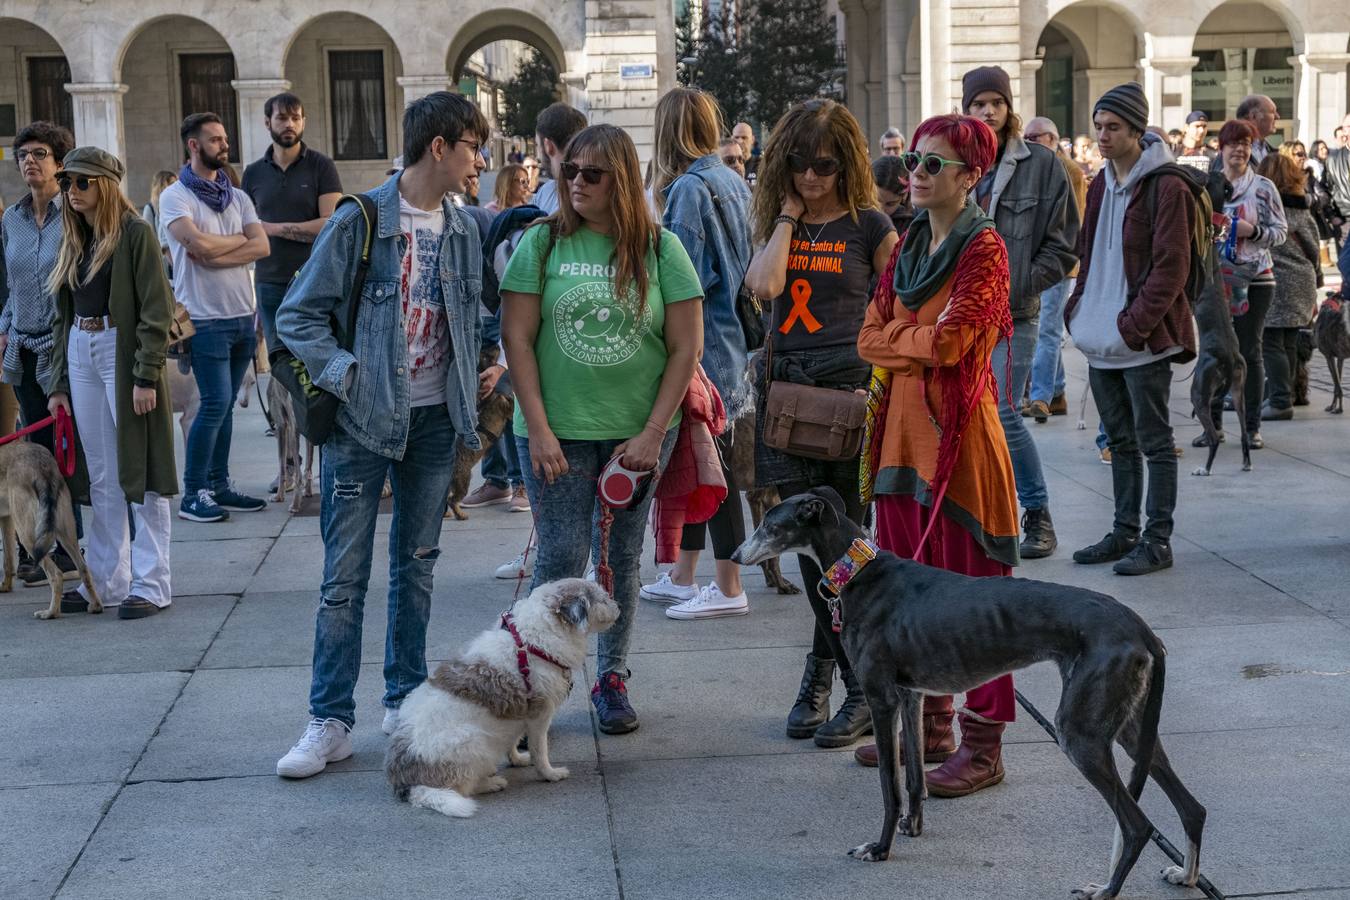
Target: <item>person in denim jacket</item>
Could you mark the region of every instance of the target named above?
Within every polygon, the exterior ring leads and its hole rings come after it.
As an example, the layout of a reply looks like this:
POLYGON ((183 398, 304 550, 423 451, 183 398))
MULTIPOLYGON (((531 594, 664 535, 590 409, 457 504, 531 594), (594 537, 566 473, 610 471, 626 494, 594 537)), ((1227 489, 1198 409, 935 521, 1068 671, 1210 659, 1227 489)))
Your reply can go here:
MULTIPOLYGON (((677 236, 692 260, 703 288, 703 368, 721 396, 730 424, 750 409, 753 391, 746 377, 747 346, 735 303, 753 252, 749 223, 750 190, 743 179, 723 163, 717 152, 723 117, 715 99, 699 90, 678 87, 662 97, 655 114, 655 155, 650 186, 664 226, 677 236)), ((672 605, 665 613, 672 619, 694 619, 746 614, 749 606, 742 586, 739 567, 730 557, 745 538, 744 509, 733 471, 723 465, 728 490, 725 500, 707 523, 685 524, 676 566, 642 590, 643 598, 672 605), (717 573, 713 582, 700 589, 693 576, 707 533, 711 533, 717 573)), ((728 458, 732 430, 730 426, 716 439, 724 462, 728 458)))
POLYGON ((352 754, 349 732, 355 721, 354 691, 360 668, 363 608, 371 567, 376 518, 386 477, 393 485, 394 513, 390 532, 388 622, 384 668, 384 733, 393 732, 400 702, 426 678, 425 641, 435 564, 457 437, 474 450, 481 446, 475 429, 480 331, 481 243, 476 224, 447 199, 485 166, 480 150, 490 128, 479 109, 461 95, 438 91, 409 105, 403 118, 405 168, 369 194, 377 207, 369 268, 362 291, 352 352, 341 348, 330 321, 347 321, 349 294, 366 232, 359 204, 342 203, 319 236, 310 259, 289 290, 276 316, 279 339, 305 364, 316 385, 343 400, 334 430, 321 455, 321 531, 326 556, 316 624, 309 723, 299 742, 276 765, 282 777, 307 777, 352 754))

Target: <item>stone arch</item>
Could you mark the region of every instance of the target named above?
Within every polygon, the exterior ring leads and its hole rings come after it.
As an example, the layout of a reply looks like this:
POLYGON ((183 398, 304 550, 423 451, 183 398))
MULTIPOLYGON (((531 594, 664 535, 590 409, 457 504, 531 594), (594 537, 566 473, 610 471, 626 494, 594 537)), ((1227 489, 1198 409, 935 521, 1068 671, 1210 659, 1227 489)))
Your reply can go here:
MULTIPOLYGON (((69 56, 53 34, 34 22, 21 18, 0 17, 0 146, 10 146, 17 131, 33 120, 41 118, 50 119, 74 129, 73 105, 63 85, 71 79, 69 56)), ((11 203, 26 190, 17 167, 7 160, 0 167, 0 195, 11 203)))
POLYGON ((127 87, 121 105, 127 146, 137 150, 127 155, 128 172, 125 187, 132 198, 148 197, 150 179, 156 170, 179 168, 185 156, 178 131, 185 114, 212 111, 222 118, 231 142, 231 161, 240 173, 241 136, 238 98, 232 83, 238 78, 237 60, 233 49, 220 30, 204 20, 184 15, 167 15, 148 18, 129 31, 116 56, 115 78, 127 87))
POLYGON ((1233 115, 1242 98, 1251 93, 1267 94, 1275 101, 1282 122, 1277 136, 1287 137, 1297 114, 1297 76, 1288 58, 1299 52, 1302 42, 1302 31, 1297 21, 1276 5, 1248 0, 1229 0, 1212 8, 1196 26, 1191 54, 1198 60, 1192 72, 1192 107, 1206 111, 1216 123, 1233 115))
MULTIPOLYGON (((305 105, 306 121, 305 142, 334 159, 345 187, 362 191, 383 180, 392 160, 402 152, 401 123, 405 95, 398 81, 404 74, 403 59, 396 41, 380 23, 354 12, 334 11, 310 17, 288 37, 282 63, 284 80, 305 105), (365 102, 355 102, 356 93, 365 93, 365 102)), ((264 99, 277 91, 265 83, 252 104, 252 115, 261 119, 264 99)), ((261 153, 268 140, 265 130, 258 131, 256 153, 261 153)))
MULTIPOLYGON (((1039 27, 1030 43, 1024 43, 1026 58, 1040 59, 1042 64, 1036 74, 1036 107, 1038 114, 1051 118, 1065 135, 1089 131, 1092 99, 1119 82, 1138 79, 1138 61, 1142 56, 1143 30, 1133 11, 1114 3, 1076 2, 1062 5, 1039 27), (1133 35, 1134 40, 1123 40, 1122 35, 1133 35)), ((1027 39, 1029 23, 1023 22, 1023 41, 1027 39)))
POLYGON ((497 9, 487 11, 469 20, 456 32, 447 51, 447 72, 455 79, 474 51, 497 40, 516 40, 537 48, 547 57, 560 76, 569 71, 567 51, 554 29, 546 22, 534 15, 512 9, 497 9))

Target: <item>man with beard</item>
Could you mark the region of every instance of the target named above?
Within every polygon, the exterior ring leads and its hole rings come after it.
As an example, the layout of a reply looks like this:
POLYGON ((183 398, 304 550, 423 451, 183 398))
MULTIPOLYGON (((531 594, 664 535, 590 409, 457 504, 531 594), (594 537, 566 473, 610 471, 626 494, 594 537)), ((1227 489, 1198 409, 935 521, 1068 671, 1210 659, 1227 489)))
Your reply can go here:
POLYGON ((231 440, 233 401, 255 352, 254 299, 248 265, 269 255, 269 241, 248 194, 232 185, 224 170, 229 158, 229 140, 220 118, 211 112, 188 115, 180 130, 189 159, 179 173, 179 180, 160 195, 161 218, 170 238, 175 295, 186 307, 196 331, 191 343, 193 372, 200 394, 200 409, 187 438, 184 478, 185 489, 178 517, 199 522, 226 521, 229 510, 254 511, 266 508, 266 501, 238 493, 230 482, 228 466, 231 440))
POLYGON ((304 144, 305 116, 300 98, 289 92, 269 98, 263 108, 272 142, 261 158, 246 167, 241 185, 254 204, 270 244, 270 255, 258 262, 255 273, 258 308, 269 349, 276 344, 275 315, 293 276, 309 258, 311 247, 342 194, 342 186, 333 160, 304 144))

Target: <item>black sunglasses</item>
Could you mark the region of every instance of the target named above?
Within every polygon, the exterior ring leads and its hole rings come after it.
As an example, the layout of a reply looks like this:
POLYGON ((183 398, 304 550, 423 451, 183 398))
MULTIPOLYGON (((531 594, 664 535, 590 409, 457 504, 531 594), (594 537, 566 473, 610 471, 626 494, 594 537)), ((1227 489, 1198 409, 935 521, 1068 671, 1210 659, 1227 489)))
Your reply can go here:
POLYGON ((744 162, 743 157, 739 156, 724 156, 722 159, 723 163, 728 166, 733 166, 741 164, 744 162))
POLYGON ((571 162, 564 162, 561 166, 561 171, 564 181, 571 182, 580 174, 586 184, 595 185, 600 183, 604 175, 609 173, 609 170, 594 166, 579 166, 571 162))
POLYGON ((82 192, 88 191, 93 179, 89 177, 81 176, 73 178, 64 175, 57 178, 59 190, 63 193, 69 192, 72 184, 82 192))
POLYGON ((828 177, 837 173, 840 168, 840 163, 837 159, 826 157, 811 159, 804 154, 795 152, 790 152, 787 157, 788 169, 794 174, 803 174, 809 169, 820 177, 828 177))

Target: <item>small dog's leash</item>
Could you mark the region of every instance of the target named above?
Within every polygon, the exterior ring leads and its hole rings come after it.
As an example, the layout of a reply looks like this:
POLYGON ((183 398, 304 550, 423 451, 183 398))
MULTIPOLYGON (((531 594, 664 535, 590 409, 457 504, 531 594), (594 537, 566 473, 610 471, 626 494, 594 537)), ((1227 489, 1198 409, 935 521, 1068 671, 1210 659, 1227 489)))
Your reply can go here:
POLYGON ((0 439, 0 445, 6 444, 41 430, 55 423, 54 442, 54 453, 61 475, 66 478, 73 477, 76 467, 76 456, 73 421, 63 407, 58 407, 56 414, 43 419, 0 439))
MULTIPOLYGON (((1014 689, 1016 700, 1042 727, 1053 740, 1058 743, 1057 731, 1052 723, 1018 690, 1014 689)), ((1177 866, 1185 866, 1184 856, 1157 828, 1153 826, 1150 838, 1177 866)), ((1213 900, 1226 900, 1225 895, 1221 892, 1202 874, 1198 874, 1196 887, 1213 900)))

